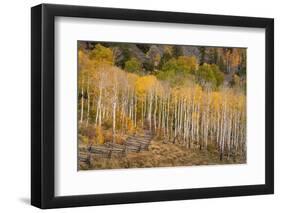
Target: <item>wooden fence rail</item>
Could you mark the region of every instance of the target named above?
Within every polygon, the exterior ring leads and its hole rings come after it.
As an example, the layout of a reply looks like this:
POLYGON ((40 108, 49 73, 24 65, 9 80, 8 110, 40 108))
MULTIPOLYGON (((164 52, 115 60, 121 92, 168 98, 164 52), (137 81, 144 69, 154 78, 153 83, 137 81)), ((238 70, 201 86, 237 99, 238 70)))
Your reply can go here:
POLYGON ((106 142, 106 143, 102 145, 80 146, 79 147, 79 151, 78 158, 80 162, 83 162, 89 164, 91 163, 93 158, 98 158, 96 157, 103 158, 122 157, 126 156, 128 152, 139 152, 147 150, 153 137, 151 134, 146 134, 142 135, 139 135, 129 136, 123 145, 110 142, 106 142))

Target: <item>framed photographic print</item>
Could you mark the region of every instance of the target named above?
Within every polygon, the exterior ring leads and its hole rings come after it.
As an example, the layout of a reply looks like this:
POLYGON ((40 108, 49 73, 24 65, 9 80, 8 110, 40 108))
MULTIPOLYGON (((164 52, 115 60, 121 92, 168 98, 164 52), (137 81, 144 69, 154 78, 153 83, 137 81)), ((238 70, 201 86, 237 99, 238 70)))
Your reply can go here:
POLYGON ((129 203, 268 194, 274 193, 274 19, 261 18, 137 10, 43 4, 31 8, 32 67, 31 65, 32 86, 31 195, 31 204, 40 208, 52 208, 129 203))

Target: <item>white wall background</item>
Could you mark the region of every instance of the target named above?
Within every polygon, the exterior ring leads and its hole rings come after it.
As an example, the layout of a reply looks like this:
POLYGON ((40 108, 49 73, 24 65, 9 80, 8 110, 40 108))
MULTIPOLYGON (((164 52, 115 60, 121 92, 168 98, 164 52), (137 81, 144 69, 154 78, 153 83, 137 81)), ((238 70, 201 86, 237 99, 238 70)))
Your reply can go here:
MULTIPOLYGON (((0 142, 0 172, 0 212, 38 212, 41 211, 29 205, 30 189, 30 7, 43 2, 35 0, 23 1, 10 0, 1 2, 0 13, 0 74, 0 142)), ((281 75, 279 71, 281 67, 279 59, 281 52, 280 40, 281 36, 281 17, 279 1, 269 0, 257 1, 235 0, 231 1, 219 0, 195 0, 191 1, 179 0, 166 1, 162 0, 147 0, 135 1, 125 0, 121 1, 111 0, 61 0, 53 1, 45 0, 44 3, 75 4, 94 6, 116 7, 157 10, 165 10, 187 12, 250 16, 271 17, 275 18, 275 124, 275 195, 195 200, 189 201, 179 201, 155 203, 119 205, 50 210, 52 212, 91 212, 95 211, 102 212, 152 212, 170 212, 174 211, 181 212, 236 212, 278 212, 281 207, 281 146, 279 142, 281 138, 281 93, 281 75)))

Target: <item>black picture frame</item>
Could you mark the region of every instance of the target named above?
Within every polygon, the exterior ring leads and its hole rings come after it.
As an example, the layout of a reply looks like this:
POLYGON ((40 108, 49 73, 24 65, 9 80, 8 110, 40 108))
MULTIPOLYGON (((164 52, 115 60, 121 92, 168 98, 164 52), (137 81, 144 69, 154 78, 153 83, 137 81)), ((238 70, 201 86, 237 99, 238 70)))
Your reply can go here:
POLYGON ((97 7, 74 6, 46 4, 42 4, 31 8, 31 125, 31 204, 37 207, 45 209, 50 208, 70 207, 113 204, 165 201, 174 200, 225 197, 232 196, 244 196, 251 195, 270 194, 274 193, 274 19, 247 17, 200 14, 156 11, 105 8, 97 7), (266 108, 265 129, 266 133, 265 138, 265 184, 257 185, 235 186, 216 187, 212 188, 184 189, 156 191, 103 194, 63 196, 57 197, 54 195, 55 183, 54 159, 55 141, 55 88, 54 81, 55 75, 54 62, 55 58, 54 29, 55 17, 68 17, 93 18, 119 20, 126 20, 152 22, 173 23, 243 27, 256 28, 261 28, 265 29, 266 35, 265 62, 266 108))

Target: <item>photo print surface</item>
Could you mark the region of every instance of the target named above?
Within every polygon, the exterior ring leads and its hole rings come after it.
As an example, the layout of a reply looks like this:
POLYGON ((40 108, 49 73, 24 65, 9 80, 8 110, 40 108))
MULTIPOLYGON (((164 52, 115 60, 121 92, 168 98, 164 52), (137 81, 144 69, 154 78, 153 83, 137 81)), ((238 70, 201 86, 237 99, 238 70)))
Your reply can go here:
POLYGON ((247 160, 246 125, 246 71, 247 49, 235 47, 221 47, 156 44, 126 43, 90 41, 77 41, 78 76, 77 118, 78 128, 78 170, 141 168, 212 165, 235 164, 245 164, 247 160))

